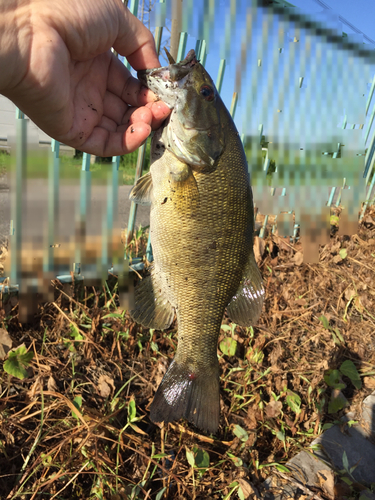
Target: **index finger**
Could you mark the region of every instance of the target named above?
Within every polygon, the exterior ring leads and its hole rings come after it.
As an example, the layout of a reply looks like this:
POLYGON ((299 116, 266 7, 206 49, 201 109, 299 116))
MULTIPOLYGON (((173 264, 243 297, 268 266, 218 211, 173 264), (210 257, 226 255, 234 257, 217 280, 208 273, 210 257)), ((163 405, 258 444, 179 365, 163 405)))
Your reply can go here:
POLYGON ((126 57, 132 67, 136 70, 156 68, 160 66, 156 51, 154 39, 150 31, 124 6, 123 17, 120 19, 119 34, 113 45, 114 49, 120 54, 126 57))
POLYGON ((132 106, 138 107, 157 100, 155 94, 150 90, 144 87, 140 81, 132 76, 128 69, 111 53, 111 63, 109 67, 107 81, 107 90, 116 96, 120 97, 123 101, 125 103, 132 106))

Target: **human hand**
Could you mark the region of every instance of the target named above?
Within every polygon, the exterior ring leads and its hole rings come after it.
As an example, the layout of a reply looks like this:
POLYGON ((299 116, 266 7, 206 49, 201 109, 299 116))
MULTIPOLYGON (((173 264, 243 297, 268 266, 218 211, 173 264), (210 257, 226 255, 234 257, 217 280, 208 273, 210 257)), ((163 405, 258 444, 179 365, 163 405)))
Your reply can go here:
POLYGON ((0 6, 0 45, 8 50, 1 49, 0 58, 3 73, 0 77, 0 92, 10 99, 47 134, 65 144, 83 151, 100 156, 109 156, 125 154, 133 151, 141 145, 153 129, 158 128, 170 112, 169 108, 140 84, 110 50, 111 46, 121 55, 126 57, 135 70, 160 67, 151 32, 118 0, 11 0, 0 6))

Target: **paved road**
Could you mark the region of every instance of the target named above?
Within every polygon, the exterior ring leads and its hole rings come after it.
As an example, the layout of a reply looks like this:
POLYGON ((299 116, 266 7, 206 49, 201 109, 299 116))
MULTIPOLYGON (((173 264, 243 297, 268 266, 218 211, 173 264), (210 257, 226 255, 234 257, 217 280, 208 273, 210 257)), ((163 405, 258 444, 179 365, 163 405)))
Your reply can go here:
MULTIPOLYGON (((43 237, 43 229, 48 222, 48 187, 46 183, 40 180, 29 180, 23 198, 23 229, 24 235, 28 240, 41 241, 43 237)), ((58 239, 60 243, 68 241, 74 232, 75 222, 80 200, 79 182, 73 185, 60 184, 59 197, 59 207, 55 229, 58 234, 58 239)), ((106 212, 107 198, 107 186, 92 186, 91 197, 91 205, 87 221, 87 234, 97 235, 101 234, 103 216, 106 212)), ((10 222, 10 195, 8 183, 4 177, 0 179, 0 243, 8 238, 10 222)), ((125 229, 128 225, 130 202, 128 198, 132 186, 119 186, 118 221, 121 229, 125 229)), ((137 206, 136 227, 149 225, 149 206, 137 206)))
MULTIPOLYGON (((43 235, 43 228, 48 224, 48 186, 46 181, 32 179, 28 180, 23 200, 23 231, 27 240, 42 241, 43 235)), ((58 242, 62 243, 69 240, 74 233, 76 215, 79 210, 80 196, 79 180, 73 184, 60 183, 59 196, 59 207, 56 222, 55 230, 58 235, 58 242)), ((107 208, 107 187, 103 185, 92 185, 91 192, 91 205, 86 223, 87 234, 98 235, 102 234, 102 220, 107 208)), ((3 176, 0 180, 0 244, 8 238, 11 215, 9 185, 7 178, 3 176)), ((130 208, 130 202, 128 198, 131 186, 119 186, 118 201, 118 226, 121 230, 127 228, 130 208)), ((149 206, 137 206, 136 228, 140 225, 145 226, 149 225, 149 206)), ((282 189, 277 187, 274 200, 281 194, 282 189)), ((336 190, 335 202, 340 191, 336 190)), ((327 189, 327 200, 329 191, 327 189)), ((261 206, 260 211, 264 213, 261 206)))

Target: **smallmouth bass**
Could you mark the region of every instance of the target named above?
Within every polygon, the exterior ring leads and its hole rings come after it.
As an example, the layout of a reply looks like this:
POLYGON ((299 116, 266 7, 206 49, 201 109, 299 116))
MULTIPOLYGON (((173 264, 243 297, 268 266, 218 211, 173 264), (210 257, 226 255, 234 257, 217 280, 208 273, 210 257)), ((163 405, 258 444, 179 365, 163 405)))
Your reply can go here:
POLYGON ((219 371, 217 343, 225 307, 232 321, 242 326, 249 326, 258 320, 263 305, 264 291, 261 275, 255 261, 253 250, 253 232, 254 216, 252 195, 245 152, 237 130, 209 75, 196 58, 194 50, 190 50, 183 61, 176 64, 168 53, 170 66, 137 72, 138 78, 172 109, 171 114, 154 134, 151 146, 151 170, 137 181, 130 194, 130 199, 141 204, 151 204, 150 229, 154 260, 151 267, 151 274, 140 282, 135 291, 135 306, 131 313, 132 318, 143 326, 156 329, 169 328, 176 312, 178 324, 178 345, 175 357, 158 388, 151 406, 151 419, 155 422, 168 422, 184 417, 201 429, 214 433, 218 430, 220 412, 219 371))

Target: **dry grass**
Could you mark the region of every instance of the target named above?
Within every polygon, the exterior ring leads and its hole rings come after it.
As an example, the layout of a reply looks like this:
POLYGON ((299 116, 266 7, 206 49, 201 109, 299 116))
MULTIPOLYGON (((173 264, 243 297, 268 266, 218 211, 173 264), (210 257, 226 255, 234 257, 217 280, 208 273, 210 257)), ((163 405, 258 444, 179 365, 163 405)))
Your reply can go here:
POLYGON ((127 314, 118 308, 117 286, 114 280, 101 290, 90 288, 69 290, 56 283, 56 301, 41 306, 34 324, 21 326, 18 321, 16 297, 6 299, 0 318, 0 326, 9 332, 15 348, 23 344, 35 354, 23 381, 0 371, 0 498, 112 499, 237 498, 240 486, 250 499, 262 494, 262 482, 270 473, 273 463, 283 472, 283 464, 320 434, 324 428, 348 411, 358 411, 361 401, 375 389, 375 258, 375 210, 373 206, 367 213, 357 234, 350 238, 332 233, 330 243, 320 248, 320 264, 303 264, 300 258, 301 245, 269 234, 261 248, 260 265, 267 290, 265 308, 257 326, 246 329, 231 324, 226 317, 220 341, 227 337, 236 350, 235 357, 220 352, 222 409, 219 433, 214 437, 204 435, 183 421, 159 427, 150 421, 148 409, 154 393, 176 349, 176 325, 163 332, 145 329, 133 322, 127 314), (352 360, 363 382, 359 391, 345 376, 343 394, 350 404, 336 413, 327 413, 333 391, 323 379, 327 370, 339 368, 344 360, 352 360))

